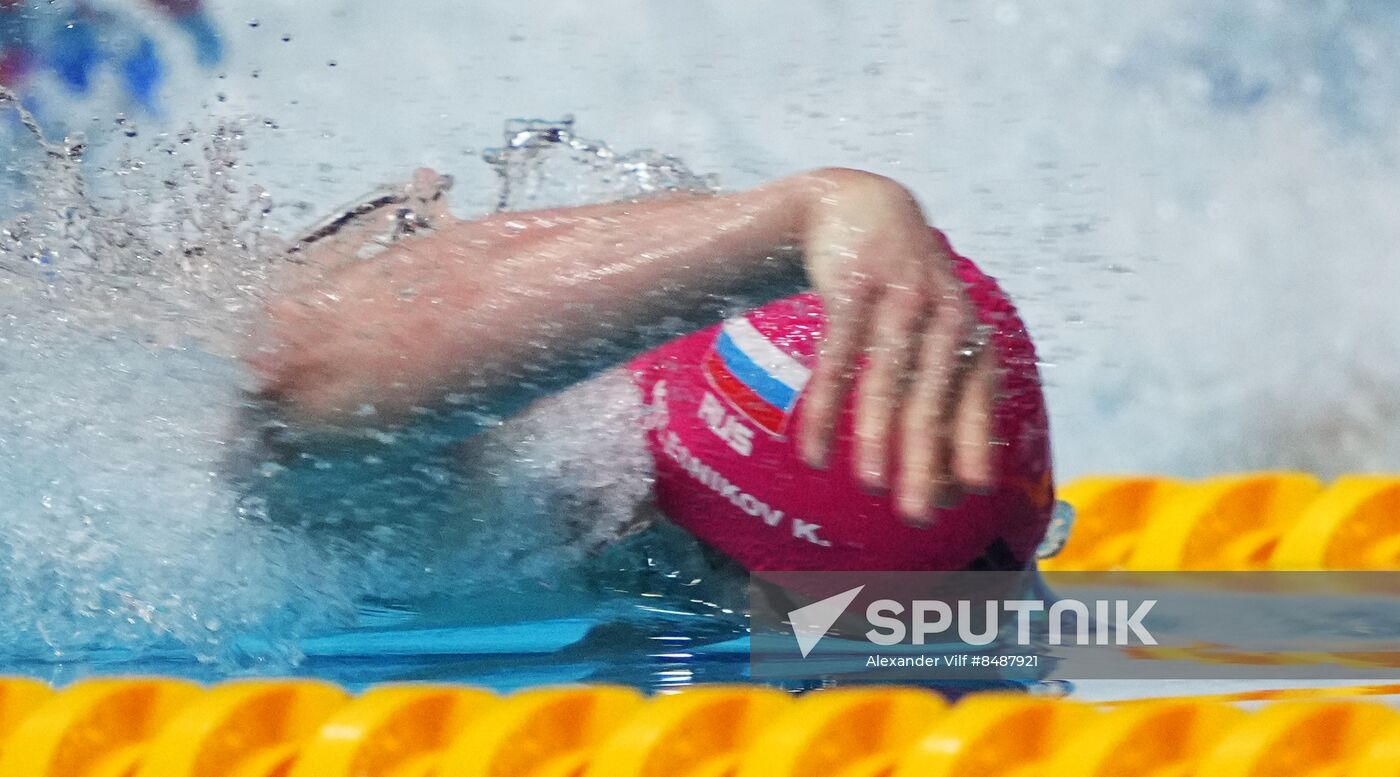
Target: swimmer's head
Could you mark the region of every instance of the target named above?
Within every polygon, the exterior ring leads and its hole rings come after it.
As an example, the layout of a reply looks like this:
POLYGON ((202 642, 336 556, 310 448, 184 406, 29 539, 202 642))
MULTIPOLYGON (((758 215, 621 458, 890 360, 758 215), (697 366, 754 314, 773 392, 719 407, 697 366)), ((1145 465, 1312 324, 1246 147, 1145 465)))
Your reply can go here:
POLYGON ((667 344, 635 360, 631 365, 650 409, 647 435, 657 467, 656 500, 667 517, 753 571, 1019 569, 1028 564, 1049 523, 1053 500, 1047 421, 1033 347, 1013 307, 992 280, 962 259, 957 267, 983 322, 995 330, 991 340, 1004 371, 993 422, 995 486, 986 493, 962 495, 955 504, 939 507, 929 528, 912 527, 898 519, 891 495, 869 492, 856 481, 851 462, 851 406, 845 409, 829 466, 821 471, 805 465, 797 452, 795 432, 802 422, 801 390, 812 365, 824 322, 819 300, 811 294, 784 299, 667 344))

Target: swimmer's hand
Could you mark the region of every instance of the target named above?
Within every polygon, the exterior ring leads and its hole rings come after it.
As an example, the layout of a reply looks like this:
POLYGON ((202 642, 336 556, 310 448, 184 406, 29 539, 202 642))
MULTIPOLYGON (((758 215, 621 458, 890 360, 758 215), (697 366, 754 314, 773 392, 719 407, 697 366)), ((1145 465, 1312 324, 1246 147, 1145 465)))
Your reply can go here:
POLYGON ((809 213, 803 243, 809 278, 824 300, 828 319, 824 344, 806 393, 799 447, 807 463, 824 466, 844 398, 861 359, 865 362, 854 385, 856 396, 854 464, 858 480, 873 490, 893 487, 898 512, 913 523, 929 522, 934 507, 955 500, 959 489, 982 490, 993 486, 991 421, 998 371, 995 352, 955 271, 953 259, 942 235, 931 229, 913 196, 895 181, 856 171, 834 170, 811 174, 826 186, 809 213))

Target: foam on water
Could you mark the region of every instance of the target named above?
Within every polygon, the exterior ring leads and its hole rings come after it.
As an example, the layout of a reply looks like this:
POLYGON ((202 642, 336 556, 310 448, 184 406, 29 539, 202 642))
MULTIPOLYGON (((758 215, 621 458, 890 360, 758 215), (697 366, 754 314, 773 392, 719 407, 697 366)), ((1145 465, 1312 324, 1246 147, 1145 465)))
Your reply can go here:
MULTIPOLYGON (((576 112, 592 132, 624 147, 659 145, 738 187, 816 166, 843 164, 887 173, 914 188, 933 220, 1016 297, 1046 359, 1057 466, 1066 478, 1091 471, 1153 471, 1191 475, 1268 466, 1316 467, 1320 473, 1392 468, 1400 456, 1398 341, 1387 334, 1400 278, 1391 248, 1400 236, 1400 160, 1397 8, 1387 0, 1253 0, 1225 5, 1204 0, 1136 3, 1129 13, 1107 0, 1057 2, 884 0, 854 4, 684 4, 640 11, 624 0, 542 0, 526 15, 499 5, 423 0, 409 14, 393 4, 354 4, 326 14, 265 0, 229 6, 231 67, 216 87, 232 107, 277 113, 276 139, 249 152, 279 191, 328 205, 400 170, 424 163, 460 174, 454 197, 477 213, 495 205, 491 171, 470 164, 507 116, 576 112)), ((186 77, 178 90, 185 111, 202 111, 208 87, 186 77)))
MULTIPOLYGON (((294 520, 270 520, 265 502, 236 484, 277 471, 276 456, 258 448, 239 418, 247 378, 233 354, 289 243, 265 226, 278 217, 270 197, 242 177, 237 154, 246 137, 235 123, 160 139, 142 152, 125 151, 116 170, 83 166, 79 143, 53 144, 31 127, 39 163, 25 172, 36 201, 8 223, 0 263, 7 292, 0 336, 4 404, 0 408, 0 481, 10 490, 0 506, 0 606, 0 654, 67 659, 95 649, 177 647, 226 666, 275 668, 296 660, 298 638, 349 626, 363 601, 412 602, 456 595, 451 618, 487 618, 500 601, 461 609, 475 587, 507 585, 537 600, 549 589, 593 586, 577 573, 604 544, 634 522, 649 485, 649 461, 632 417, 639 409, 634 392, 614 375, 576 390, 471 443, 471 479, 451 487, 451 472, 418 489, 442 493, 418 503, 405 502, 421 472, 388 473, 380 484, 391 497, 312 500, 294 520), (166 204, 142 205, 159 191, 166 204)), ((677 160, 650 152, 617 154, 604 144, 576 138, 569 121, 508 123, 505 146, 488 154, 501 182, 500 208, 511 209, 710 187, 677 160)))
MULTIPOLYGON (((180 641, 208 655, 240 656, 228 634, 266 632, 276 645, 349 617, 362 593, 395 585, 445 589, 462 569, 424 568, 421 525, 387 526, 347 547, 319 542, 262 519, 223 485, 241 374, 227 357, 285 236, 336 202, 425 162, 454 173, 463 213, 604 197, 714 184, 661 157, 605 154, 559 127, 512 125, 519 152, 492 167, 476 161, 507 115, 580 113, 590 130, 625 147, 659 144, 737 187, 816 165, 845 164, 886 172, 911 186, 958 247, 997 276, 1018 300, 1042 348, 1060 472, 1144 470, 1188 475, 1290 465, 1322 472, 1393 468, 1400 455, 1400 339, 1394 336, 1400 196, 1399 12, 1386 0, 1137 3, 1129 14, 1112 2, 888 2, 825 6, 675 4, 641 13, 624 0, 544 0, 527 17, 503 6, 426 0, 408 14, 397 4, 352 4, 333 11, 266 0, 211 5, 229 30, 230 64, 212 85, 197 74, 173 73, 169 113, 198 126, 183 134, 167 119, 93 123, 83 166, 71 161, 81 139, 40 145, 18 130, 6 156, 5 216, 22 211, 0 238, 0 551, 4 639, 17 651, 180 641), (774 31, 766 46, 754 46, 753 30, 774 31)), ((504 478, 601 477, 591 492, 608 502, 610 476, 588 470, 583 439, 602 431, 579 416, 580 437, 560 448, 507 439, 493 442, 504 478)))

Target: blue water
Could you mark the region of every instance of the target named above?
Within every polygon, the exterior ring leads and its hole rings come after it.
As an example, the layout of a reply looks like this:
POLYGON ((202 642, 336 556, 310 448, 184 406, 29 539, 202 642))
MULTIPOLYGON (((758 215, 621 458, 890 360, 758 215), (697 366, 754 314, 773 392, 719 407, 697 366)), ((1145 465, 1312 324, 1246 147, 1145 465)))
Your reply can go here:
MULTIPOLYGON (((589 459, 631 460, 626 449, 597 454, 598 429, 568 416, 555 460, 501 448, 518 466, 487 502, 512 521, 457 557, 440 555, 432 520, 381 522, 345 541, 268 522, 229 483, 226 449, 246 379, 232 358, 263 272, 257 240, 286 235, 343 201, 425 163, 456 175, 455 209, 478 214, 499 204, 501 168, 481 161, 509 117, 578 115, 580 132, 620 151, 658 147, 725 186, 742 186, 805 168, 836 163, 869 168, 906 181, 959 248, 1000 278, 1018 300, 1041 346, 1062 478, 1099 470, 1195 474, 1291 466, 1324 473, 1394 469, 1400 458, 1400 342, 1387 337, 1400 284, 1392 247, 1400 241, 1400 72, 1395 69, 1400 11, 1385 0, 1142 3, 1127 12, 1109 1, 691 4, 639 9, 632 3, 538 2, 529 14, 487 3, 289 5, 271 0, 207 3, 223 61, 204 69, 208 45, 133 2, 104 2, 156 44, 166 70, 150 107, 131 95, 110 61, 78 95, 52 74, 38 76, 25 95, 52 137, 87 135, 84 188, 53 169, 8 112, 0 127, 0 219, 38 213, 0 241, 0 612, 0 668, 62 680, 93 672, 156 670, 208 679, 250 673, 305 673, 355 684, 393 678, 463 679, 507 688, 554 680, 616 679, 650 687, 744 676, 743 622, 721 596, 690 597, 668 575, 694 562, 681 542, 648 579, 605 588, 576 552, 538 539, 551 530, 520 492, 567 480, 625 503, 642 470, 589 471, 589 459), (755 47, 752 30, 774 31, 755 47)), ((510 205, 574 202, 635 193, 638 173, 667 174, 654 155, 638 154, 616 164, 545 155, 516 170, 510 205)))
POLYGON ((241 667, 232 671, 228 665, 197 661, 185 649, 89 650, 67 661, 11 659, 5 662, 5 672, 38 677, 59 684, 91 675, 147 673, 185 677, 206 682, 253 674, 312 677, 331 680, 354 690, 386 681, 431 681, 471 683, 505 691, 547 684, 586 682, 622 683, 649 690, 662 690, 703 682, 734 682, 748 679, 749 651, 747 637, 708 641, 684 618, 616 626, 610 634, 599 618, 544 619, 477 627, 398 628, 372 609, 364 611, 360 628, 301 642, 302 657, 293 665, 241 667))

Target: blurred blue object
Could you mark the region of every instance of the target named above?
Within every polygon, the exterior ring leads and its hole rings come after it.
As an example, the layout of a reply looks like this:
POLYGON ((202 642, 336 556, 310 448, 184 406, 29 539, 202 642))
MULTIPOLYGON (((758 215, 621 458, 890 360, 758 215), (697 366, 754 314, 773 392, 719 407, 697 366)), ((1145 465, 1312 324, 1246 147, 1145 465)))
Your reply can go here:
POLYGON ((191 39, 195 48, 197 62, 204 67, 211 67, 222 61, 224 52, 222 40, 208 14, 202 10, 175 17, 175 22, 191 39))
MULTIPOLYGON (((50 70, 67 90, 76 94, 88 94, 102 69, 110 68, 131 100, 147 112, 156 111, 159 89, 168 71, 155 40, 141 25, 139 19, 106 6, 95 6, 83 0, 70 3, 37 2, 33 0, 0 0, 0 82, 21 93, 27 105, 33 101, 33 77, 39 70, 50 70)), ((191 41, 198 64, 206 69, 219 63, 224 57, 224 43, 210 15, 203 8, 199 0, 147 0, 191 41)))
POLYGON ((49 50, 43 54, 51 69, 70 90, 80 93, 86 93, 90 87, 92 73, 102 59, 96 24, 89 18, 71 18, 55 30, 50 39, 49 50))
POLYGON ((132 53, 120 65, 128 93, 147 111, 155 111, 155 93, 163 75, 163 66, 157 54, 155 43, 148 37, 143 36, 132 53))

